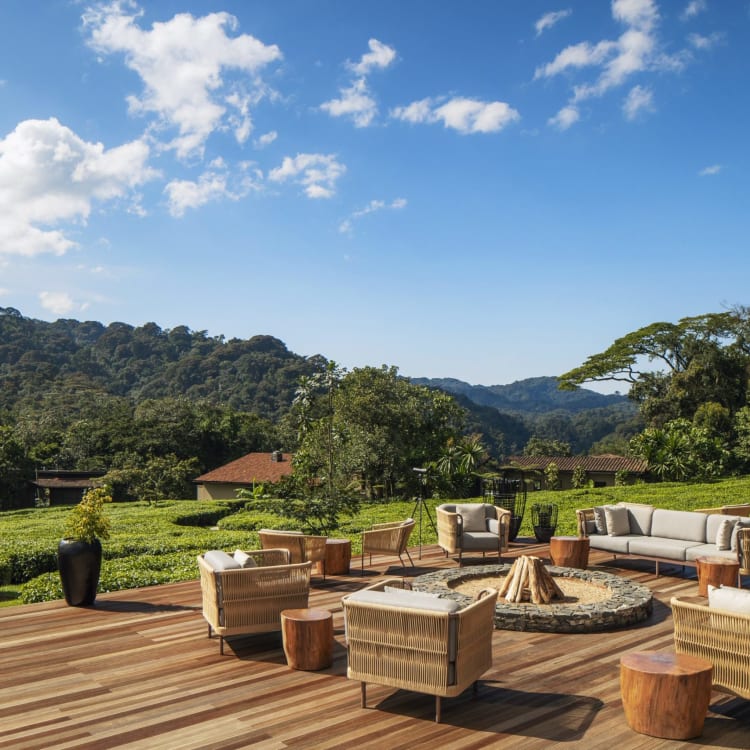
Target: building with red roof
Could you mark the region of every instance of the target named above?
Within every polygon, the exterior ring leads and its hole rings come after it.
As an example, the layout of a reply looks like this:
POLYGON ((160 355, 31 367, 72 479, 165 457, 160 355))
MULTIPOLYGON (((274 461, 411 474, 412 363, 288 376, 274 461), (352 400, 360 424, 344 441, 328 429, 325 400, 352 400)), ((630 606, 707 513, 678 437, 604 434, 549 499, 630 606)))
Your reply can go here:
POLYGON ((198 477, 193 480, 197 487, 197 500, 232 499, 236 497, 236 489, 253 489, 254 485, 274 483, 291 474, 293 454, 275 451, 271 452, 253 452, 198 477))

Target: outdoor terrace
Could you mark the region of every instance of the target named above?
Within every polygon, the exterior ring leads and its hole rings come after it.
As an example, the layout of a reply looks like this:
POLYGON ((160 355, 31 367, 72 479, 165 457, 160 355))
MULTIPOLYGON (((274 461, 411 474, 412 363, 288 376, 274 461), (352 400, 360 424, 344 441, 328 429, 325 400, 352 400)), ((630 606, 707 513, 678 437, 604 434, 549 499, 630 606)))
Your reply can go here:
MULTIPOLYGON (((0 748, 77 748, 167 748, 227 750, 238 748, 438 748, 448 750, 488 747, 521 750, 541 748, 750 748, 750 703, 715 691, 702 737, 688 742, 661 740, 634 733, 626 724, 620 699, 619 658, 628 651, 673 651, 670 596, 697 594, 697 581, 691 568, 683 579, 681 568, 662 566, 662 575, 655 579, 652 563, 633 561, 608 569, 650 587, 655 597, 653 616, 642 625, 603 633, 567 635, 496 630, 494 634, 494 666, 480 681, 479 698, 472 700, 471 691, 443 703, 442 724, 435 724, 433 697, 369 684, 367 709, 359 708, 359 683, 347 680, 340 596, 363 586, 382 573, 401 574, 397 559, 376 557, 363 578, 359 573, 359 559, 353 560, 350 576, 313 577, 310 605, 333 611, 336 642, 333 667, 320 672, 299 672, 287 668, 279 633, 229 639, 224 657, 219 655, 218 640, 209 640, 201 613, 199 581, 103 594, 93 608, 79 609, 57 602, 0 609, 2 669, 0 680, 0 748)), ((424 547, 421 561, 412 547, 418 574, 457 565, 435 546, 424 547)), ((523 553, 547 556, 546 545, 512 544, 510 556, 523 553)), ((595 565, 606 558, 593 551, 589 562, 595 565)))

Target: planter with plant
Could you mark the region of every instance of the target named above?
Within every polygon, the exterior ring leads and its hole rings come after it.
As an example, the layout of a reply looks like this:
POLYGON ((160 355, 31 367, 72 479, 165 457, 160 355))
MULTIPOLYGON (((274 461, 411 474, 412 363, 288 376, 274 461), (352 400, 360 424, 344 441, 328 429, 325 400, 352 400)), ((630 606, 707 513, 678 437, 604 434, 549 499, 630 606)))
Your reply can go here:
POLYGON ((112 497, 105 487, 91 489, 84 493, 82 500, 71 510, 65 530, 65 536, 58 545, 58 564, 64 596, 67 603, 72 606, 89 606, 93 604, 96 597, 101 567, 102 553, 101 539, 109 539, 110 522, 104 511, 104 504, 112 501, 112 497))

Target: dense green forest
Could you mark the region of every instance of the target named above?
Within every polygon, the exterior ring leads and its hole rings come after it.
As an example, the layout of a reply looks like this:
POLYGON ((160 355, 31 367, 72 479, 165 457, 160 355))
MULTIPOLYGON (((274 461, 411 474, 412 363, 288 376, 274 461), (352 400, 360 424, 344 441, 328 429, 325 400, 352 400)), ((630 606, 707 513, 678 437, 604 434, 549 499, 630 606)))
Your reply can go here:
MULTIPOLYGON (((251 451, 282 449, 307 457, 309 472, 319 471, 325 462, 319 450, 303 444, 302 411, 294 402, 302 383, 323 374, 331 363, 322 355, 304 357, 289 351, 281 340, 265 335, 230 340, 180 326, 165 331, 153 322, 137 327, 126 324, 64 319, 48 322, 27 318, 14 308, 0 308, 0 499, 7 505, 37 467, 108 471, 128 495, 139 497, 188 496, 193 492, 189 479, 251 451)), ((472 400, 480 390, 449 394, 448 382, 400 379, 395 368, 363 368, 347 375, 336 401, 339 416, 330 416, 339 440, 348 442, 347 458, 338 457, 340 467, 356 462, 369 484, 383 483, 396 488, 398 471, 439 458, 436 439, 463 451, 460 435, 478 437, 484 450, 478 464, 495 467, 507 455, 521 451, 533 436, 565 442, 578 454, 600 445, 620 450, 637 430, 634 407, 622 397, 607 397, 585 390, 572 394, 557 393, 555 378, 539 378, 514 384, 502 401, 508 411, 472 400), (432 411, 442 426, 412 427, 432 411), (426 397, 427 391, 448 398, 426 397)), ((313 412, 318 420, 326 416, 321 405, 313 412)))

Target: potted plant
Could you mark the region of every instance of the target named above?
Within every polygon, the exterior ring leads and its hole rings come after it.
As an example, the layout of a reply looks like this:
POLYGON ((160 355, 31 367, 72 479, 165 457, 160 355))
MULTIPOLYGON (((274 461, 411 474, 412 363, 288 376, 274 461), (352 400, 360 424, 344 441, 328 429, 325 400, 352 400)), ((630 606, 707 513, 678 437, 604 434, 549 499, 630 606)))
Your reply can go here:
POLYGON ((100 487, 85 491, 81 501, 71 510, 65 529, 65 536, 58 545, 58 564, 64 596, 67 603, 72 606, 91 606, 95 599, 100 575, 102 555, 101 539, 109 539, 110 522, 104 511, 104 504, 113 500, 107 488, 100 487))

